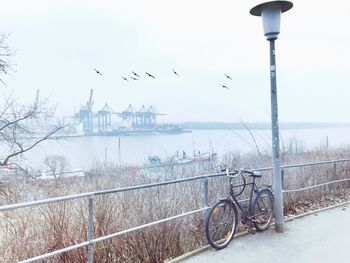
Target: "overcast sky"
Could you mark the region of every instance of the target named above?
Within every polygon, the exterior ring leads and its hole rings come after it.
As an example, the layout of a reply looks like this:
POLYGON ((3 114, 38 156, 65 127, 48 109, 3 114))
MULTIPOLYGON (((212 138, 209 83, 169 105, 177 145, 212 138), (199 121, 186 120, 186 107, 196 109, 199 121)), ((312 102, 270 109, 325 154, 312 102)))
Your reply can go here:
MULTIPOLYGON (((116 111, 121 111, 131 104, 136 108, 146 105, 155 105, 159 111, 167 114, 162 121, 226 121, 265 122, 270 120, 269 66, 268 43, 263 35, 261 19, 250 15, 249 10, 258 1, 236 0, 207 1, 185 0, 170 1, 164 0, 136 0, 92 1, 85 0, 63 1, 46 0, 24 1, 12 0, 1 3, 0 32, 9 33, 8 43, 17 54, 11 59, 15 66, 15 72, 3 77, 8 86, 0 86, 2 94, 12 92, 21 100, 34 99, 37 88, 42 96, 49 96, 52 104, 58 103, 58 113, 70 115, 87 101, 90 89, 94 88, 94 111, 98 110, 106 102, 116 111), (132 69, 141 76, 140 80, 127 82, 120 76, 130 77, 132 69), (100 69, 103 77, 96 74, 92 68, 100 69), (154 75, 156 79, 147 78, 146 71, 154 75), (175 76, 172 72, 173 67, 181 76, 175 76), (223 89, 220 84, 226 85, 231 89, 223 89), (224 74, 230 75, 232 80, 225 78, 224 74)), ((350 122, 350 2, 345 0, 324 1, 320 0, 296 0, 292 10, 282 15, 281 33, 276 43, 279 116, 280 122, 350 122)))

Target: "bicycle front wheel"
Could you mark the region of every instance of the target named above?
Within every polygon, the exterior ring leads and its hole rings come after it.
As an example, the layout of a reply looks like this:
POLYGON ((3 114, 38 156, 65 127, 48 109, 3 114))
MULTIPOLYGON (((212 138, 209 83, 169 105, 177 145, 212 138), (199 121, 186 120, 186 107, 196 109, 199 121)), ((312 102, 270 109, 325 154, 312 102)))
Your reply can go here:
POLYGON ((267 229, 270 225, 273 219, 273 208, 274 198, 272 192, 268 189, 265 189, 258 191, 256 195, 254 196, 251 209, 251 215, 253 216, 252 220, 255 227, 258 231, 263 231, 267 229))
POLYGON ((226 247, 231 241, 235 233, 237 225, 237 210, 234 204, 230 200, 226 199, 225 200, 221 200, 214 205, 209 212, 206 218, 206 223, 205 227, 207 240, 212 247, 216 249, 221 249, 226 247))

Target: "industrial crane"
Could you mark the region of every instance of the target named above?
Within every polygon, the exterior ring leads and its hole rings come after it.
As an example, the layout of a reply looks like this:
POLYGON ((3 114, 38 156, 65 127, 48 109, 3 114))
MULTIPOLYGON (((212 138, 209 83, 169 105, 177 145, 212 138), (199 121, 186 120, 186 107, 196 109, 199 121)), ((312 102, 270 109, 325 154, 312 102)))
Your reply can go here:
POLYGON ((93 89, 91 89, 90 92, 89 100, 87 101, 86 105, 82 106, 81 107, 79 111, 79 116, 80 122, 84 123, 83 124, 83 132, 84 130, 85 134, 89 134, 93 133, 93 111, 92 113, 93 102, 92 97, 93 99, 93 89))

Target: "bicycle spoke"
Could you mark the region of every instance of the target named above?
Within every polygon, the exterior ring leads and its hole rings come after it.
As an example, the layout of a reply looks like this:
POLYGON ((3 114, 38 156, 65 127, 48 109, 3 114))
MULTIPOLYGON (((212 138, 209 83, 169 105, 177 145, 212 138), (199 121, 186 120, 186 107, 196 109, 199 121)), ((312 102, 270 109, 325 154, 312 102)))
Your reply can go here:
POLYGON ((236 222, 236 213, 233 208, 231 204, 222 202, 217 204, 212 210, 206 223, 206 230, 207 238, 210 244, 214 247, 218 249, 225 247, 229 243, 233 236, 235 230, 236 222))
POLYGON ((253 222, 256 228, 260 231, 262 231, 268 228, 271 223, 273 216, 272 210, 273 208, 273 197, 270 191, 266 189, 267 190, 262 190, 262 192, 258 194, 255 201, 253 209, 253 222))

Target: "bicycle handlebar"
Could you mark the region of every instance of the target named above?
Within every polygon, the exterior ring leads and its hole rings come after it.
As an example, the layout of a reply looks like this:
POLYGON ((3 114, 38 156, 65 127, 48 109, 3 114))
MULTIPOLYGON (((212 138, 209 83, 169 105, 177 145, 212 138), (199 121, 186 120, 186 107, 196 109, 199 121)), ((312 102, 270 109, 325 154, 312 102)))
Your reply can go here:
POLYGON ((242 173, 246 173, 252 175, 254 175, 254 172, 247 170, 246 170, 243 168, 242 168, 238 170, 233 170, 229 171, 229 169, 225 168, 227 169, 222 170, 223 172, 225 171, 227 176, 233 178, 238 176, 242 174, 242 173))

